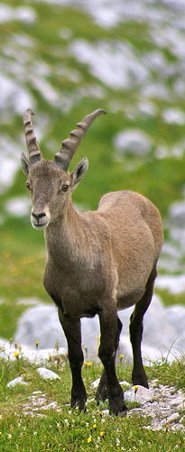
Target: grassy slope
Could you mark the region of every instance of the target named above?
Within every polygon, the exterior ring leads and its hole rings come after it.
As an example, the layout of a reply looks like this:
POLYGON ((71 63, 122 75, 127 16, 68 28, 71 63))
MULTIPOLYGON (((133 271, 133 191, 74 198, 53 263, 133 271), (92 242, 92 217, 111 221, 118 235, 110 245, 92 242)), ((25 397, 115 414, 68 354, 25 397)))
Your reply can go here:
MULTIPOLYGON (((114 28, 105 30, 94 24, 88 15, 76 9, 45 6, 36 2, 34 6, 39 17, 34 25, 24 25, 19 22, 1 24, 0 35, 0 48, 17 34, 34 37, 35 49, 30 53, 25 75, 26 84, 34 96, 37 108, 35 121, 39 124, 46 117, 50 127, 45 127, 41 142, 46 156, 51 158, 57 149, 62 138, 66 137, 76 122, 88 112, 99 107, 107 109, 109 113, 106 117, 99 118, 85 138, 71 167, 86 154, 90 159, 90 167, 86 178, 74 195, 74 201, 88 208, 96 208, 100 196, 107 191, 128 188, 139 191, 148 196, 156 203, 164 217, 171 202, 181 197, 181 191, 184 183, 185 161, 171 157, 164 160, 157 160, 153 152, 141 162, 134 157, 125 156, 118 161, 114 158, 114 151, 112 141, 115 134, 125 128, 140 128, 153 138, 156 146, 165 143, 170 147, 183 138, 183 127, 164 124, 161 118, 161 112, 165 107, 173 105, 184 110, 183 100, 153 101, 159 110, 156 117, 144 116, 138 113, 137 104, 140 99, 137 89, 126 91, 114 91, 106 87, 104 96, 100 101, 88 94, 89 87, 96 85, 101 87, 101 83, 94 79, 86 66, 79 63, 67 51, 68 45, 75 39, 85 39, 92 43, 97 42, 102 39, 108 42, 115 38, 131 42, 139 55, 154 48, 148 36, 148 27, 146 23, 121 25, 114 28), (46 62, 52 69, 48 81, 69 99, 77 94, 82 83, 87 94, 77 100, 70 112, 66 113, 59 109, 51 106, 32 85, 28 76, 32 72, 36 61, 46 62), (72 82, 69 77, 61 72, 64 67, 80 72, 82 82, 72 82), (59 32, 64 28, 73 31, 68 41, 59 37, 59 32), (133 119, 129 119, 125 113, 128 108, 135 112, 133 119), (114 113, 111 108, 112 102, 120 104, 118 112, 114 113)), ((51 366, 61 375, 61 381, 48 383, 41 380, 35 372, 35 366, 25 362, 13 363, 0 361, 0 449, 4 452, 13 452, 17 450, 23 452, 68 451, 90 451, 95 449, 108 452, 117 450, 136 451, 166 451, 184 450, 183 433, 153 432, 142 427, 150 424, 150 420, 145 418, 108 418, 103 422, 100 410, 91 402, 85 415, 69 412, 68 402, 70 390, 70 375, 68 365, 58 368, 51 366), (23 416, 23 407, 34 390, 39 390, 47 395, 48 401, 57 401, 62 410, 61 414, 49 409, 45 418, 23 416), (7 382, 19 374, 23 374, 30 385, 9 390, 6 387, 7 382), (105 432, 102 437, 99 432, 105 432), (93 440, 88 443, 89 437, 93 440)), ((5 301, 0 306, 0 335, 8 339, 13 335, 18 317, 25 308, 17 304, 16 300, 22 297, 40 297, 46 301, 49 301, 41 285, 45 256, 43 235, 32 230, 28 218, 18 220, 7 216, 5 224, 0 227, 0 261, 0 295, 5 301)), ((159 382, 184 388, 184 364, 176 362, 171 367, 165 364, 160 367, 156 366, 148 370, 149 378, 158 378, 159 382)), ((25 194, 25 177, 19 172, 10 188, 2 195, 0 212, 4 212, 4 202, 11 197, 25 194)), ((0 125, 0 132, 18 141, 22 131, 22 119, 15 115, 12 120, 0 125)), ((89 396, 95 395, 90 386, 90 382, 98 377, 100 369, 96 366, 84 369, 84 376, 89 396)), ((131 370, 118 368, 120 379, 130 379, 131 370)), ((29 3, 22 1, 7 0, 6 4, 17 6, 29 3)))
MULTIPOLYGON (((90 384, 100 373, 100 366, 84 367, 84 379, 90 400, 86 414, 80 414, 76 411, 71 411, 68 405, 70 390, 70 372, 67 364, 57 366, 53 364, 51 368, 59 374, 62 379, 49 382, 41 380, 35 372, 36 367, 20 360, 15 363, 1 361, 0 388, 0 447, 3 452, 12 452, 16 450, 23 452, 67 451, 90 451, 95 449, 110 452, 126 450, 127 451, 161 451, 165 452, 177 450, 184 451, 184 435, 181 431, 176 433, 168 432, 154 432, 144 428, 150 425, 150 418, 138 417, 102 417, 101 411, 106 408, 106 403, 97 408, 92 398, 94 394, 90 384), (37 390, 46 395, 47 403, 56 401, 61 412, 50 409, 45 411, 39 408, 35 416, 25 416, 25 405, 31 405, 29 397, 37 390), (19 374, 24 375, 24 379, 30 384, 26 386, 17 386, 11 390, 6 388, 6 383, 19 374), (38 417, 39 413, 45 416, 38 417)), ((161 366, 156 366, 148 369, 149 379, 158 378, 160 384, 174 385, 178 388, 185 389, 184 380, 184 364, 177 361, 170 366, 165 363, 161 366)), ((132 369, 118 365, 118 374, 120 379, 130 379, 132 369)))

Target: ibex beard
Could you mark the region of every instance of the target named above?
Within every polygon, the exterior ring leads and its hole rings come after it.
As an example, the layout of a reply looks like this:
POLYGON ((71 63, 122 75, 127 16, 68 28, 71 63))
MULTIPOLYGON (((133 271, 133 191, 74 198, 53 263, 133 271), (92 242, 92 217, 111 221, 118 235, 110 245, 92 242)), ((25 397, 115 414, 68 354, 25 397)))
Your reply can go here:
POLYGON ((68 343, 68 355, 72 376, 71 405, 85 411, 86 399, 86 392, 81 373, 84 358, 81 343, 81 331, 80 318, 99 315, 101 337, 98 355, 103 364, 104 370, 96 394, 97 403, 108 398, 110 413, 117 415, 125 413, 126 408, 122 389, 117 379, 115 361, 122 325, 117 312, 135 304, 130 320, 130 336, 133 352, 133 365, 132 378, 133 384, 148 386, 148 382, 142 361, 141 346, 143 327, 143 317, 151 301, 156 273, 156 267, 163 241, 163 234, 161 218, 158 210, 146 197, 131 191, 120 191, 109 193, 103 196, 96 211, 78 212, 72 204, 71 195, 81 181, 88 168, 88 160, 83 158, 72 173, 68 171, 69 163, 83 136, 96 117, 105 112, 99 109, 85 117, 70 134, 69 138, 63 141, 60 151, 55 155, 54 161, 44 160, 35 137, 32 122, 32 110, 27 110, 23 115, 28 156, 23 153, 21 159, 23 171, 27 177, 27 185, 32 195, 31 224, 36 229, 44 229, 47 252, 47 259, 44 277, 44 286, 58 308, 59 318, 68 343))

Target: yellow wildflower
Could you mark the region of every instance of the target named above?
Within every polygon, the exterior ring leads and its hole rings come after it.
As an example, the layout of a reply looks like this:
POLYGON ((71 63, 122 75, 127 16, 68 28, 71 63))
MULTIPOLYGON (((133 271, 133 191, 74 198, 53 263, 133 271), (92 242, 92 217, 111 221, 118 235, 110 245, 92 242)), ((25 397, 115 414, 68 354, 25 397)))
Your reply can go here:
POLYGON ((99 435, 101 435, 99 436, 103 438, 105 435, 105 431, 100 431, 99 435))
POLYGON ((134 385, 133 388, 135 393, 138 391, 139 387, 138 385, 134 385))
POLYGON ((35 345, 37 350, 39 346, 39 340, 35 340, 35 345))
POLYGON ((92 441, 92 436, 89 436, 87 440, 87 443, 91 443, 92 441))
POLYGON ((84 361, 84 365, 87 367, 93 366, 91 365, 93 364, 92 361, 84 361))

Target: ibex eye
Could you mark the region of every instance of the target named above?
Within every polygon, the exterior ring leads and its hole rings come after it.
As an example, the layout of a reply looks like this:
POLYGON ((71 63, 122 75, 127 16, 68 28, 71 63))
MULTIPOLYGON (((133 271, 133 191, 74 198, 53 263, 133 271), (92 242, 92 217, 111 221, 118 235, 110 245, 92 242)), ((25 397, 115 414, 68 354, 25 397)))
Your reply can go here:
POLYGON ((67 191, 69 187, 69 185, 65 184, 62 186, 62 191, 64 192, 68 192, 67 191))
POLYGON ((31 187, 29 181, 26 181, 26 186, 30 191, 31 189, 31 187))

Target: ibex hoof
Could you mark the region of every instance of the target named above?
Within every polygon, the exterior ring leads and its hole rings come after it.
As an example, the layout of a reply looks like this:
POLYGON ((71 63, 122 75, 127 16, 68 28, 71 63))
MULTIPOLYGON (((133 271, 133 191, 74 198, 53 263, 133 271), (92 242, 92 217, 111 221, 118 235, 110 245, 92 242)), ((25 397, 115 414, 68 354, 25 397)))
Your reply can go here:
POLYGON ((95 399, 98 405, 99 405, 100 402, 104 402, 107 398, 108 400, 108 388, 106 387, 102 387, 102 389, 101 390, 97 390, 95 397, 95 399))
POLYGON ((85 412, 86 410, 86 401, 85 399, 81 399, 73 398, 71 401, 71 408, 75 409, 77 408, 80 410, 78 411, 85 412))
POLYGON ((109 413, 116 416, 120 415, 122 416, 126 414, 127 408, 124 402, 123 394, 122 393, 116 396, 112 397, 109 398, 109 413))

